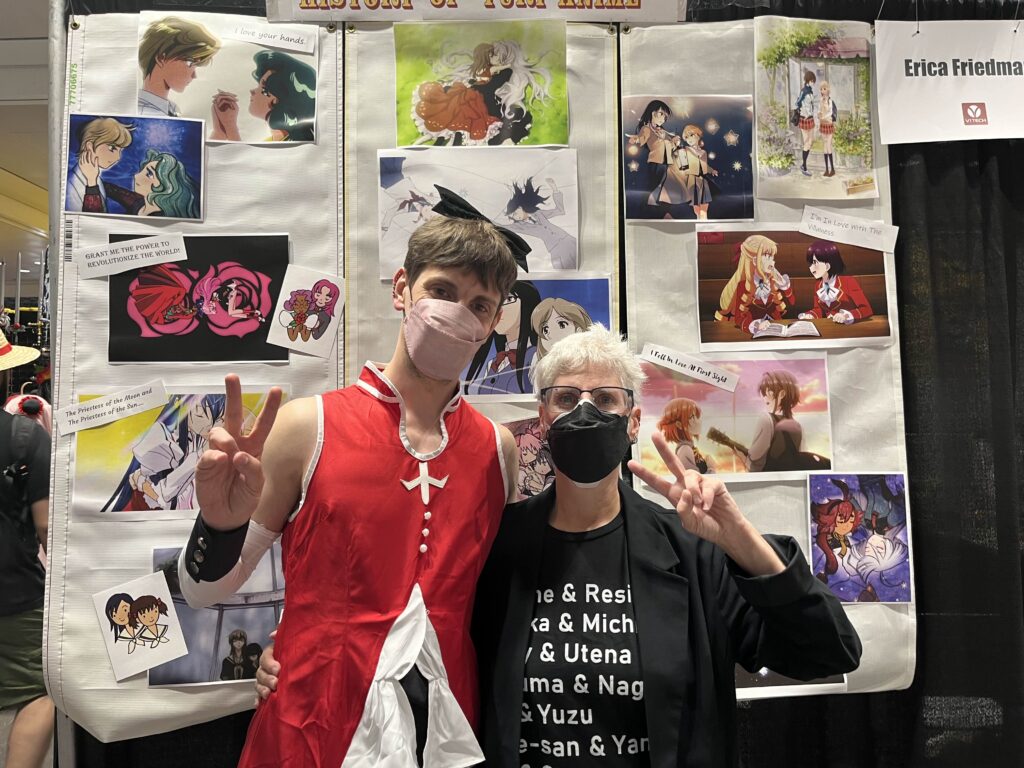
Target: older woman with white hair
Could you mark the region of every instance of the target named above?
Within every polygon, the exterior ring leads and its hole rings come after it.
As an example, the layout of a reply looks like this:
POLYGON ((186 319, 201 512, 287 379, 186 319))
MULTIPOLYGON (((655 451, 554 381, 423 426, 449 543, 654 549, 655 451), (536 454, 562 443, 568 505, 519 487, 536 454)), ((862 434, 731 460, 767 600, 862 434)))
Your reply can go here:
POLYGON ((858 665, 862 645, 835 597, 813 576, 795 541, 787 537, 761 536, 744 516, 720 479, 685 469, 658 432, 653 440, 675 479, 667 481, 632 461, 629 468, 674 505, 674 511, 646 501, 620 479, 620 466, 640 429, 638 393, 644 378, 639 362, 618 336, 598 326, 558 341, 532 369, 542 430, 546 434, 557 476, 548 490, 508 508, 478 586, 474 633, 481 668, 483 739, 488 766, 735 766, 735 663, 753 672, 764 667, 803 680, 850 671, 858 665))
MULTIPOLYGON (((675 479, 664 480, 632 461, 629 468, 674 505, 670 510, 645 500, 620 479, 620 466, 640 429, 638 393, 644 378, 638 359, 618 336, 598 325, 558 341, 532 368, 541 424, 556 471, 554 484, 534 497, 508 506, 477 586, 473 633, 480 668, 482 740, 488 768, 557 766, 653 768, 736 765, 734 664, 756 671, 763 668, 804 680, 847 672, 858 665, 862 646, 837 599, 814 577, 793 539, 760 535, 743 515, 720 479, 684 469, 660 433, 654 441, 675 479)), ((277 666, 265 652, 258 675, 260 696, 267 696, 276 683, 277 666)), ((468 765, 455 756, 443 767, 468 765)))

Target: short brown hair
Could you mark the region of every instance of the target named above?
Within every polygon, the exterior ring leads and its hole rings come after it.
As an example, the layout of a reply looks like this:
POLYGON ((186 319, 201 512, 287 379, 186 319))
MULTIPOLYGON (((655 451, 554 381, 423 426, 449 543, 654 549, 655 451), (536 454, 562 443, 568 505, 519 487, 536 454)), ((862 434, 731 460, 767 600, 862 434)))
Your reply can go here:
POLYGON ((784 370, 775 370, 764 373, 759 384, 759 392, 762 396, 770 392, 780 400, 778 406, 785 418, 792 418, 792 411, 800 400, 799 386, 793 374, 784 370))
POLYGON ((488 221, 453 218, 439 215, 432 218, 419 227, 409 238, 404 267, 410 287, 427 267, 468 271, 475 275, 486 288, 496 288, 503 298, 509 294, 517 277, 517 267, 508 244, 496 227, 488 221))
POLYGON ((153 22, 148 26, 139 43, 138 52, 138 60, 144 76, 150 75, 160 57, 178 60, 190 59, 200 66, 205 65, 217 52, 221 46, 220 41, 201 24, 176 17, 171 16, 153 22))
POLYGON ((138 614, 143 611, 156 607, 161 615, 167 615, 168 611, 167 606, 161 598, 150 595, 143 595, 133 601, 130 607, 128 621, 129 626, 136 627, 138 622, 138 614))

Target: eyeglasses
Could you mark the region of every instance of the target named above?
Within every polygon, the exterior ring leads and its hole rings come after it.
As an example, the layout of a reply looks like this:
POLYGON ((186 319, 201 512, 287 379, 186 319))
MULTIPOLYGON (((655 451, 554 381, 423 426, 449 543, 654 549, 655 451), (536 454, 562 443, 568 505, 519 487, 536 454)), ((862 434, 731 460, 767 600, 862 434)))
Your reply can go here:
POLYGON ((591 389, 582 389, 572 386, 553 386, 542 389, 540 393, 542 402, 547 409, 556 414, 566 413, 576 408, 583 395, 589 393, 591 401, 599 410, 605 413, 620 415, 627 415, 634 406, 634 396, 633 391, 625 388, 613 386, 604 386, 591 389))

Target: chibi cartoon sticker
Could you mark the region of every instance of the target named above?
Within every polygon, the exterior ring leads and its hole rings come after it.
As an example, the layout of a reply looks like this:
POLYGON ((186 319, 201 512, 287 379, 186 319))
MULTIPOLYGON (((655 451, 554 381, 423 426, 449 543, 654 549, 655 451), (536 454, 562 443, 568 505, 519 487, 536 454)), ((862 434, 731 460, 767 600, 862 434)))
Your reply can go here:
POLYGON ((304 27, 271 25, 262 20, 247 18, 242 25, 236 15, 143 12, 140 16, 138 51, 138 114, 143 115, 185 116, 207 120, 209 141, 257 143, 278 142, 311 142, 315 140, 317 69, 316 36, 304 27), (282 51, 282 38, 301 42, 282 51), (268 31, 265 35, 254 34, 261 26, 268 31), (257 37, 268 44, 254 42, 257 37))
MULTIPOLYGON (((110 327, 109 362, 275 361, 287 359, 287 352, 267 343, 269 320, 288 265, 288 239, 286 235, 227 235, 223 236, 185 236, 184 241, 188 260, 127 271, 110 277, 110 327)), ((111 242, 121 241, 127 236, 111 235, 111 242)))
POLYGON ((69 118, 66 197, 63 211, 67 213, 201 220, 204 214, 204 145, 202 121, 152 117, 131 117, 72 113, 69 118))
POLYGON ((660 431, 686 469, 731 476, 730 481, 802 479, 808 471, 831 469, 832 448, 826 359, 823 353, 798 352, 785 355, 748 353, 744 358, 715 356, 709 362, 732 373, 739 380, 734 392, 651 362, 640 363, 648 378, 643 385, 643 413, 635 458, 660 475, 668 472, 651 439, 654 431, 660 431))
POLYGON ((344 307, 344 280, 329 274, 292 265, 288 268, 268 336, 268 343, 319 357, 329 357, 336 347, 335 342, 340 324, 341 313, 344 307))
POLYGON ((841 199, 876 198, 879 194, 874 168, 874 130, 870 109, 871 49, 872 27, 867 23, 819 21, 766 16, 754 19, 755 45, 755 83, 757 126, 758 197, 776 199, 841 199))
POLYGON ((532 248, 526 259, 530 271, 573 270, 578 268, 578 198, 576 149, 497 148, 461 149, 382 150, 378 152, 379 174, 378 204, 381 218, 379 235, 380 279, 389 281, 404 261, 410 235, 425 221, 434 215, 432 208, 440 201, 436 186, 453 190, 492 221, 522 236, 532 248))
MULTIPOLYGON (((223 424, 226 404, 223 392, 191 392, 169 394, 164 405, 77 434, 73 515, 107 516, 115 513, 119 519, 151 519, 184 516, 196 508, 194 474, 199 457, 208 446, 210 429, 223 424)), ((265 392, 243 392, 243 423, 253 421, 265 402, 265 392)), ((80 400, 87 403, 93 396, 83 395, 80 400)))
POLYGON ((748 96, 627 96, 622 99, 622 121, 626 219, 671 219, 698 220, 749 219, 754 217, 752 154, 752 98, 748 96))
POLYGON ((186 655, 188 651, 164 574, 154 573, 94 594, 93 602, 115 679, 120 681, 158 665, 186 655))
POLYGON ((907 603, 911 598, 910 546, 905 475, 901 473, 849 474, 815 473, 808 476, 809 525, 812 548, 811 564, 815 575, 843 602, 907 603))
POLYGON ((471 23, 428 22, 396 23, 394 29, 396 58, 397 146, 428 144, 440 146, 547 144, 568 144, 568 109, 566 91, 565 23, 559 21, 506 21, 471 23))
POLYGON ((889 343, 890 333, 885 256, 881 251, 829 241, 800 233, 789 223, 752 230, 738 224, 700 227, 697 236, 698 315, 702 350, 819 348, 889 343))
POLYGON ((158 548, 153 550, 153 570, 165 575, 177 613, 182 634, 189 648, 188 655, 149 669, 149 686, 177 686, 242 681, 252 684, 262 651, 280 620, 284 602, 284 583, 280 540, 260 561, 250 576, 235 595, 220 603, 201 608, 190 608, 181 592, 177 567, 180 548, 158 548))
POLYGON ((565 277, 555 273, 530 275, 530 280, 517 280, 504 302, 498 322, 490 336, 481 346, 462 375, 465 393, 472 395, 517 395, 532 396, 533 389, 530 373, 534 361, 542 357, 557 340, 573 333, 586 330, 595 322, 610 327, 610 281, 608 277, 565 277))

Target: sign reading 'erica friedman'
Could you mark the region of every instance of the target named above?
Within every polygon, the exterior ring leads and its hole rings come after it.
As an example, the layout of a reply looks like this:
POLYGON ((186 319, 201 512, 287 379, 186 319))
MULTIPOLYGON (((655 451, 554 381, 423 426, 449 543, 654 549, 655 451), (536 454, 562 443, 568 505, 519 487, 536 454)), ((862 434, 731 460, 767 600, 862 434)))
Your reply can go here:
POLYGON ((446 20, 558 19, 581 22, 672 22, 685 19, 686 0, 267 0, 267 15, 271 22, 383 21, 446 20))
POLYGON ((1024 87, 1024 27, 1016 34, 1017 21, 935 21, 918 23, 878 21, 876 25, 876 64, 880 138, 886 144, 918 142, 1022 137, 1024 133, 1024 109, 1019 95, 1024 87))

